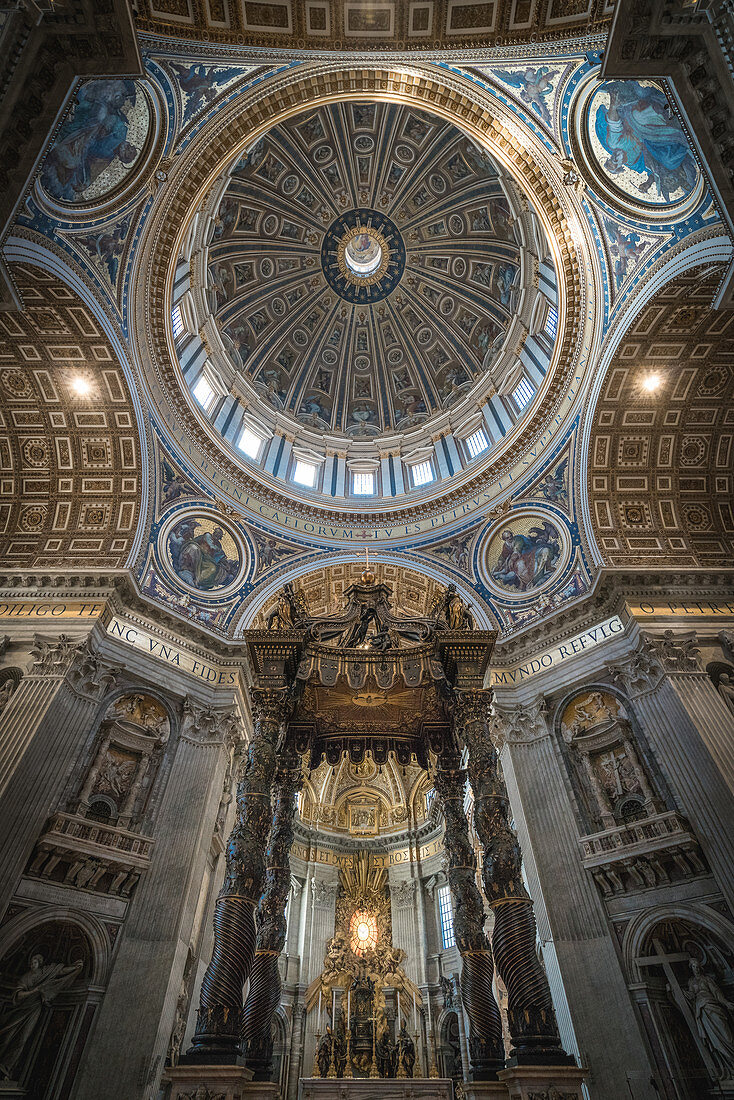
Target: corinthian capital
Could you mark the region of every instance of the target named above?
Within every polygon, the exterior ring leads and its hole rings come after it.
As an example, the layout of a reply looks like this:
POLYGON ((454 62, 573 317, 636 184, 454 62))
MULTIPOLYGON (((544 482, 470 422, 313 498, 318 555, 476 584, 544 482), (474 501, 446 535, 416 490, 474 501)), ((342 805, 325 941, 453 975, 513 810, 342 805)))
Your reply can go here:
POLYGON ((656 687, 663 675, 663 669, 656 656, 643 645, 642 649, 636 651, 629 656, 617 662, 614 666, 610 666, 609 671, 614 681, 621 686, 630 697, 641 694, 656 687))
POLYGON ((33 660, 29 676, 60 677, 68 676, 68 681, 76 692, 93 700, 101 698, 116 682, 121 672, 120 668, 112 665, 95 652, 89 639, 76 641, 63 634, 49 641, 36 634, 31 652, 33 660))
POLYGON ((470 724, 478 723, 485 725, 489 722, 492 693, 488 690, 463 690, 455 692, 453 710, 454 724, 459 730, 470 724))
POLYGON ((287 691, 283 689, 265 689, 255 688, 250 691, 253 717, 256 728, 268 724, 280 726, 288 718, 291 707, 287 691))
POLYGON ((182 739, 192 744, 221 745, 230 748, 242 738, 242 731, 239 717, 234 707, 216 709, 206 705, 202 705, 187 696, 183 704, 184 719, 181 734, 182 739))
POLYGON ((547 709, 545 699, 540 697, 530 703, 509 708, 499 707, 495 701, 493 715, 490 725, 490 734, 494 743, 499 751, 505 743, 528 743, 549 735, 545 718, 547 709))
POLYGON ((47 639, 35 634, 33 645, 31 649, 32 663, 29 671, 30 675, 55 676, 60 677, 65 676, 74 659, 88 653, 87 639, 75 640, 61 633, 57 638, 47 639))
POLYGON ((665 672, 672 673, 702 672, 695 632, 677 633, 671 630, 665 630, 662 635, 643 633, 644 645, 648 653, 656 659, 665 672))

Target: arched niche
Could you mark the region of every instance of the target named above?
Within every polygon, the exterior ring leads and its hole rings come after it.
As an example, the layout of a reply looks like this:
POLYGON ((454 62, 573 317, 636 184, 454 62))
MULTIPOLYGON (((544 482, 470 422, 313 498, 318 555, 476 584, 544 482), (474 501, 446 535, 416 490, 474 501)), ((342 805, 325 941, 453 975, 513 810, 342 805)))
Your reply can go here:
POLYGON ((734 925, 719 913, 705 906, 681 902, 647 910, 629 924, 623 943, 623 954, 630 988, 668 1095, 675 1096, 677 1100, 694 1100, 721 1092, 720 1086, 734 1075, 734 1015, 730 1007, 734 1000, 734 925))
POLYGON ((106 983, 109 966, 110 941, 101 924, 91 915, 64 908, 30 910, 10 920, 0 935, 0 1059, 4 1074, 37 1100, 50 1100, 70 1092, 106 983))

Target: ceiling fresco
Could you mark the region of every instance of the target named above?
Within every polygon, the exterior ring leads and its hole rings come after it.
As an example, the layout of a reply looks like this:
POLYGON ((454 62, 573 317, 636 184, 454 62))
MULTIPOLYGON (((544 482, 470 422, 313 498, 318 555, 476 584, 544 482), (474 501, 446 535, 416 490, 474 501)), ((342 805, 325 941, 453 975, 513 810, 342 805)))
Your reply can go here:
POLYGON ((116 189, 128 174, 134 172, 145 151, 151 125, 151 106, 142 82, 131 80, 91 80, 82 85, 45 161, 40 180, 42 187, 50 197, 65 203, 76 204, 98 201, 116 189))
POLYGON ((307 424, 359 437, 415 426, 463 398, 497 353, 520 299, 521 266, 533 271, 533 257, 522 257, 508 196, 515 188, 490 157, 453 126, 423 111, 382 103, 337 104, 300 115, 271 130, 236 166, 218 211, 208 268, 211 304, 228 353, 266 402, 307 424), (375 266, 357 261, 352 258, 357 244, 372 252, 375 266))
POLYGON ((725 257, 718 212, 663 84, 600 81, 598 50, 562 44, 447 61, 443 66, 315 72, 308 63, 149 40, 143 79, 119 81, 100 118, 93 111, 100 87, 82 83, 38 169, 10 243, 27 312, 0 316, 5 363, 0 381, 8 439, 0 491, 4 558, 20 567, 130 569, 145 599, 221 638, 237 638, 271 602, 284 577, 302 589, 313 611, 330 609, 359 570, 366 545, 401 606, 416 614, 446 583, 456 583, 481 620, 509 635, 588 595, 598 565, 725 565, 732 554, 729 316, 710 308, 722 268, 706 265, 665 285, 664 270, 725 257), (222 381, 222 402, 208 418, 183 390, 165 302, 177 259, 188 248, 191 293, 203 307, 187 334, 201 341, 222 381), (225 434, 237 399, 272 431, 259 466, 242 458, 225 434), (275 463, 290 450, 323 448, 330 474, 320 499, 294 485, 290 466, 275 463), (350 461, 367 453, 383 482, 371 500, 345 499, 350 461), (538 315, 558 291, 557 345, 545 374, 537 366, 538 315), (390 483, 389 472, 426 454, 435 464, 436 480, 422 493, 390 483), (532 405, 512 412, 511 384, 521 366, 536 373, 532 405), (592 390, 605 342, 624 332, 598 396, 592 390), (79 367, 93 382, 95 402, 79 401, 66 382, 79 367), (136 407, 150 409, 150 494, 136 407), (487 452, 469 460, 463 445, 478 425, 491 435, 487 452), (438 115, 448 109, 492 149, 490 154, 438 115), (639 378, 655 369, 664 379, 658 398, 640 392, 639 378), (634 299, 652 276, 663 289, 641 312, 634 299), (69 273, 73 290, 26 259, 69 273), (123 368, 100 317, 134 364, 123 368))

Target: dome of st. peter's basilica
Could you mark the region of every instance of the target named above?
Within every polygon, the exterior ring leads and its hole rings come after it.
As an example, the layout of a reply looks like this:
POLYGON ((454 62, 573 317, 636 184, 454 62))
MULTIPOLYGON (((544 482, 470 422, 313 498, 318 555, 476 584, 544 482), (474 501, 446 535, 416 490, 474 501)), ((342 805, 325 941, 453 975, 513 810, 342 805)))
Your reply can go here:
MULTIPOLYGON (((400 437, 407 460, 419 461, 431 448, 432 431, 485 424, 492 449, 531 408, 553 357, 555 331, 547 323, 557 307, 556 275, 546 234, 533 207, 506 169, 455 125, 421 109, 389 102, 338 102, 293 115, 267 131, 220 178, 196 228, 192 250, 199 258, 200 289, 192 278, 192 330, 206 335, 207 373, 217 391, 236 394, 258 436, 290 424, 303 457, 323 461, 325 440, 339 441, 365 469, 376 463, 383 443, 400 437), (523 364, 516 352, 524 340, 530 353, 523 364)), ((196 397, 197 372, 186 370, 185 340, 177 342, 184 377, 196 397)), ((444 477, 458 471, 473 455, 456 456, 444 477)), ((329 483, 307 487, 337 496, 329 483)), ((176 278, 187 273, 180 258, 176 278)))

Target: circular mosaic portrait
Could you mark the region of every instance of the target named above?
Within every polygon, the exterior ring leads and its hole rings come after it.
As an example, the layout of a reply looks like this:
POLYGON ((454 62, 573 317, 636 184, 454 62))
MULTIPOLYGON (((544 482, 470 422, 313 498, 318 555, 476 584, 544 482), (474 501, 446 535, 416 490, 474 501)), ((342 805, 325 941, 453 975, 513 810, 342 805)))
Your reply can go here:
POLYGON ((485 575, 491 588, 503 596, 512 598, 523 597, 546 586, 568 561, 569 553, 565 531, 545 515, 531 512, 509 516, 489 534, 483 553, 485 575))
POLYGON ((46 158, 40 177, 41 186, 52 199, 71 204, 87 204, 100 199, 117 188, 138 163, 145 150, 151 126, 151 108, 142 83, 132 80, 95 80, 84 83, 78 91, 74 102, 46 158))
POLYGON ((220 593, 233 587, 240 578, 243 570, 243 554, 240 546, 231 531, 217 520, 207 516, 190 514, 175 521, 163 535, 166 562, 177 578, 189 588, 201 593, 220 593))
POLYGON ((664 207, 684 202, 695 190, 700 179, 700 172, 687 137, 662 88, 650 80, 609 80, 594 85, 588 98, 586 110, 586 128, 594 170, 617 192, 639 205, 664 207))

